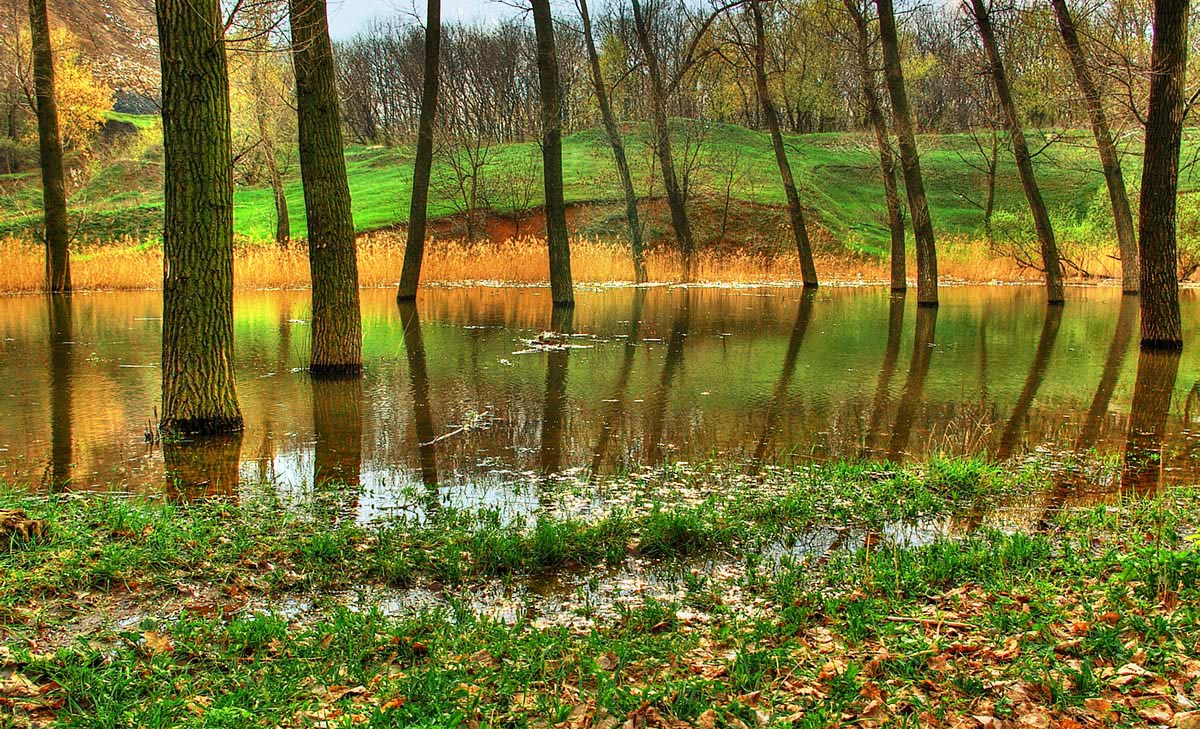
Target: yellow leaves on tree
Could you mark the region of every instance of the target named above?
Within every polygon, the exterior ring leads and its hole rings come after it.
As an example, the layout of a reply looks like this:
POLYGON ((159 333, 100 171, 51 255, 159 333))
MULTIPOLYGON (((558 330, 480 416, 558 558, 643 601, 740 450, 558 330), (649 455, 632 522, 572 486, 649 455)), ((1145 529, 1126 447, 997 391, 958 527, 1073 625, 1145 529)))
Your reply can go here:
MULTIPOLYGON (((62 140, 65 148, 86 151, 94 141, 104 121, 104 114, 113 108, 113 90, 97 77, 90 62, 82 56, 71 33, 64 29, 55 29, 51 35, 55 72, 55 89, 62 140)), ((27 30, 22 33, 21 44, 27 59, 30 47, 30 38, 27 30)), ((24 80, 28 90, 27 99, 32 100, 32 76, 24 80)), ((36 135, 36 127, 29 125, 27 134, 36 135)), ((29 111, 33 112, 31 100, 29 111)))

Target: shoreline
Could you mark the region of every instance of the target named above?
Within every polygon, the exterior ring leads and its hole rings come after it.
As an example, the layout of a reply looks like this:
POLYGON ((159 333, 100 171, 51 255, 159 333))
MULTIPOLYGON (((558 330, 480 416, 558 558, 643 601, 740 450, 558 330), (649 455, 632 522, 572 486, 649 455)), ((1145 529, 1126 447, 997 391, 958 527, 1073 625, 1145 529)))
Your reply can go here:
MULTIPOLYGON (((469 243, 458 240, 431 240, 427 249, 421 284, 431 286, 545 286, 549 276, 543 240, 524 237, 499 243, 469 243)), ((740 249, 700 251, 694 263, 695 282, 683 284, 678 281, 679 261, 676 253, 660 247, 647 252, 646 263, 653 286, 712 286, 787 287, 800 285, 795 253, 772 253, 740 249)), ((71 264, 74 289, 79 292, 160 291, 163 264, 161 247, 130 243, 90 247, 74 253, 71 264)), ((307 249, 297 243, 285 248, 266 244, 237 246, 234 250, 234 290, 302 290, 310 287, 307 249)), ((978 243, 947 239, 938 255, 942 285, 1041 285, 1041 276, 1010 259, 993 256, 978 243)), ((573 276, 577 289, 634 286, 628 251, 621 243, 580 238, 572 241, 573 276)), ((389 233, 360 235, 358 245, 359 282, 362 289, 395 287, 403 257, 403 240, 389 233)), ((0 241, 0 255, 8 261, 0 271, 0 295, 44 293, 44 255, 42 247, 10 239, 0 241)), ((889 281, 886 261, 848 252, 841 254, 819 253, 816 258, 817 270, 825 287, 886 286, 889 281)), ((1090 251, 1084 268, 1090 275, 1067 277, 1067 285, 1106 287, 1119 283, 1119 264, 1104 251, 1090 251)))

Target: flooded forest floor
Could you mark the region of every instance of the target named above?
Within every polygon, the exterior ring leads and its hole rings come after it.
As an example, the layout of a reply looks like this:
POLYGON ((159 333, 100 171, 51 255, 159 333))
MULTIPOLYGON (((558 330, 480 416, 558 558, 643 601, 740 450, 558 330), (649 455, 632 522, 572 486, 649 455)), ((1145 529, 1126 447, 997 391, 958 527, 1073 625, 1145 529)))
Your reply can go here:
POLYGON ((1152 495, 1078 493, 1068 482, 1110 483, 1112 464, 1061 465, 938 459, 912 466, 846 464, 742 470, 718 463, 652 468, 601 482, 554 479, 533 515, 496 506, 454 510, 415 490, 410 505, 379 522, 357 523, 346 503, 356 497, 331 486, 304 503, 288 503, 268 487, 237 498, 182 504, 112 493, 40 495, 0 488, 0 726, 394 726, 679 727, 850 726, 981 727, 1200 726, 1200 489, 1175 486, 1152 495))

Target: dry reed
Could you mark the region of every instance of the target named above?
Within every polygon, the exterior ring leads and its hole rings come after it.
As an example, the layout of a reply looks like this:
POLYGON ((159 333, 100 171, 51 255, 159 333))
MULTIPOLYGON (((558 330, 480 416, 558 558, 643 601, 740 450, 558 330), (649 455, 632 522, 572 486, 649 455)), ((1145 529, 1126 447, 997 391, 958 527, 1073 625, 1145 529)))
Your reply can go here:
MULTIPOLYGON (((496 282, 520 284, 543 284, 548 278, 548 264, 543 240, 530 237, 495 243, 469 243, 458 240, 434 240, 429 244, 422 277, 425 282, 496 282)), ((88 247, 72 256, 72 275, 76 290, 152 290, 162 288, 162 247, 141 245, 133 240, 88 247)), ((247 244, 235 247, 235 286, 240 289, 304 288, 310 284, 307 254, 303 244, 283 249, 266 245, 247 244)), ((795 254, 769 255, 737 250, 699 253, 695 262, 695 279, 700 282, 756 283, 789 283, 799 279, 795 254)), ((945 281, 984 282, 1040 281, 1040 272, 1020 267, 1013 259, 992 254, 986 246, 958 238, 939 239, 939 269, 945 281)), ((630 281, 633 273, 627 248, 617 243, 581 238, 572 241, 572 269, 576 283, 600 283, 630 281)), ((44 290, 44 261, 42 247, 11 237, 0 241, 0 253, 6 264, 0 268, 0 293, 34 293, 44 290)), ((384 230, 359 237, 359 273, 361 285, 369 288, 394 285, 403 259, 403 237, 384 230)), ((848 254, 838 257, 823 254, 817 261, 819 273, 826 282, 867 282, 887 280, 887 262, 848 254)), ((679 257, 673 252, 655 249, 646 258, 651 280, 665 282, 679 280, 679 257)), ((1095 278, 1119 276, 1119 262, 1104 251, 1085 252, 1074 259, 1095 278)))

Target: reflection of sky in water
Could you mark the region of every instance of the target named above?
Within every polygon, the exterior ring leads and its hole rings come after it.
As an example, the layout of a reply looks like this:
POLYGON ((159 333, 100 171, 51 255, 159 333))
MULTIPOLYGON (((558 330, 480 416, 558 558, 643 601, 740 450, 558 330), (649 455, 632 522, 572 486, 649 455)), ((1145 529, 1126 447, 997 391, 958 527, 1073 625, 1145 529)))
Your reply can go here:
MULTIPOLYGON (((551 326, 546 292, 535 289, 431 289, 420 299, 418 324, 407 328, 389 290, 363 290, 365 374, 360 385, 316 386, 302 369, 309 342, 307 291, 245 292, 235 297, 236 367, 246 429, 240 443, 225 449, 177 448, 208 494, 219 483, 269 481, 277 495, 300 504, 313 500, 317 468, 353 484, 340 497, 362 521, 396 512, 419 520, 432 505, 495 508, 511 521, 551 508, 584 514, 619 496, 588 485, 591 468, 607 478, 665 460, 741 464, 893 457, 919 459, 933 453, 1006 455, 1081 450, 1119 459, 1132 442, 1154 455, 1131 464, 1139 479, 1179 479, 1196 471, 1195 422, 1200 418, 1199 351, 1191 347, 1174 363, 1174 391, 1156 399, 1152 385, 1172 370, 1152 361, 1140 386, 1135 310, 1123 310, 1116 290, 1073 289, 1060 321, 1048 321, 1040 287, 947 287, 936 320, 917 317, 914 297, 894 308, 883 289, 823 289, 808 302, 794 289, 674 289, 581 291, 570 325, 580 348, 548 352, 529 345, 551 326), (547 469, 567 475, 560 484, 542 477, 547 469), (1131 421, 1130 408, 1140 392, 1144 406, 1131 421)), ((165 447, 144 441, 158 401, 159 293, 79 294, 63 309, 51 309, 42 296, 0 299, 0 474, 21 485, 162 490, 165 447)), ((1195 316, 1196 296, 1185 291, 1184 323, 1195 316)))

